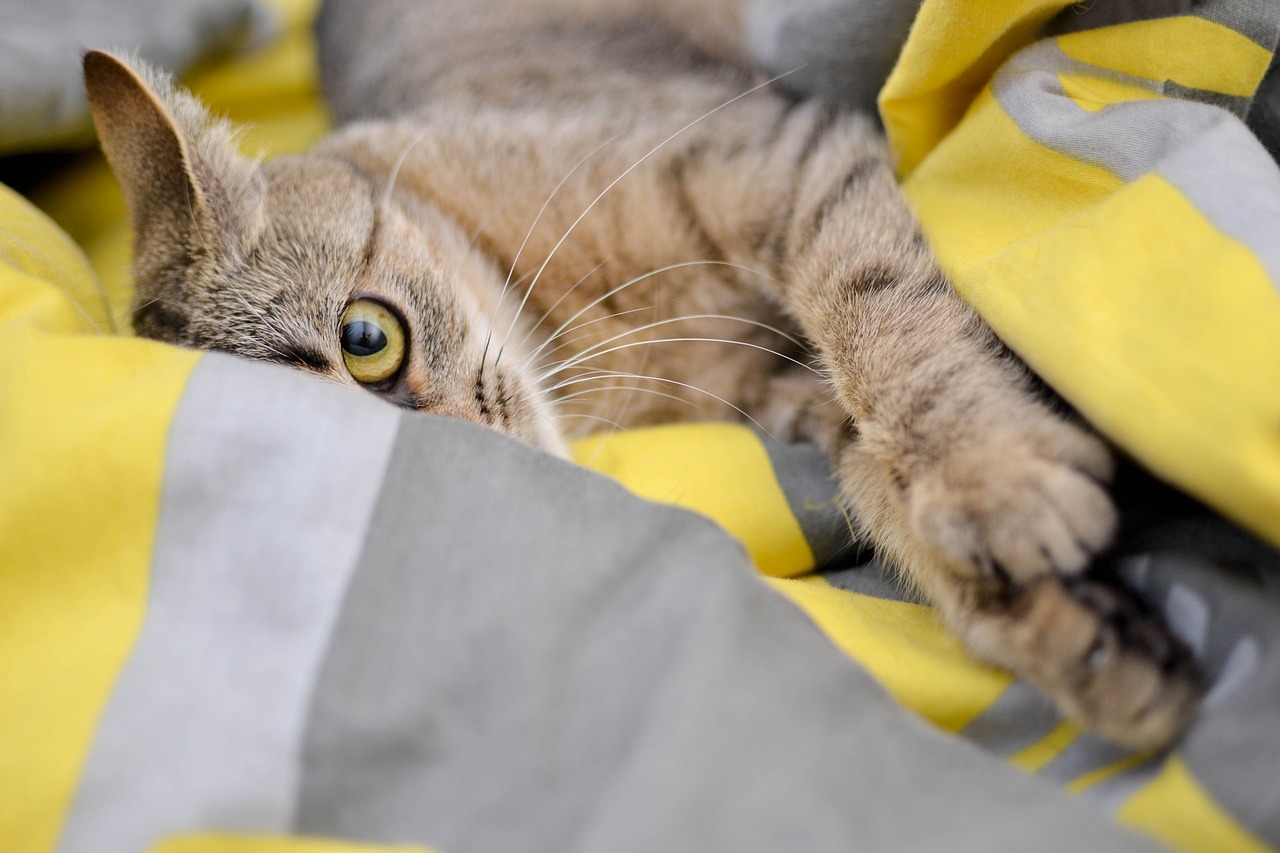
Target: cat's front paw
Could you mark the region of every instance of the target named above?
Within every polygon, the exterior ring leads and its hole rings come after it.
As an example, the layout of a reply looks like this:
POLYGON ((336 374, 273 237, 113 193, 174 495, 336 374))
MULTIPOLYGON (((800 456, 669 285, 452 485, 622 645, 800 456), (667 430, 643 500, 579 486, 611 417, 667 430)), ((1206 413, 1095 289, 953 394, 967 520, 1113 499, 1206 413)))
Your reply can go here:
POLYGON ((1116 511, 1103 486, 1110 478, 1113 464, 1109 451, 1097 438, 1045 411, 951 443, 947 451, 913 472, 904 494, 909 525, 961 576, 1019 584, 1047 574, 1068 575, 1080 573, 1111 540, 1117 525, 1116 511))
POLYGON ((975 608, 961 630, 968 645, 983 657, 1009 667, 1049 696, 1066 717, 1118 744, 1135 749, 1164 748, 1184 730, 1198 706, 1202 691, 1191 655, 1157 618, 1147 613, 1129 590, 1085 578, 1046 577, 1018 588, 1005 587, 975 608))

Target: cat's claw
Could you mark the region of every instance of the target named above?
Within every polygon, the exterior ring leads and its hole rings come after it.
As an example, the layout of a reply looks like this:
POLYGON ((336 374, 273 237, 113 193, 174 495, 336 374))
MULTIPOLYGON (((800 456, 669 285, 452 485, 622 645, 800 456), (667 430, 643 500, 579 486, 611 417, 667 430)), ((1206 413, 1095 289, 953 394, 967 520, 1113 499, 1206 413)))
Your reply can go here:
POLYGON ((1004 663, 1046 693, 1068 718, 1121 745, 1140 750, 1166 747, 1186 727, 1201 698, 1201 686, 1189 651, 1155 618, 1146 614, 1131 593, 1090 579, 1045 577, 1020 587, 1004 588, 979 605, 964 633, 971 647, 987 658, 1004 663))
POLYGON ((1101 484, 1111 477, 1111 457, 1102 443, 1073 425, 1053 420, 1016 435, 989 434, 983 441, 948 454, 912 478, 905 496, 910 525, 954 570, 966 577, 1020 584, 1048 574, 1073 575, 1085 570, 1095 555, 1109 544, 1117 525, 1116 511, 1101 484))

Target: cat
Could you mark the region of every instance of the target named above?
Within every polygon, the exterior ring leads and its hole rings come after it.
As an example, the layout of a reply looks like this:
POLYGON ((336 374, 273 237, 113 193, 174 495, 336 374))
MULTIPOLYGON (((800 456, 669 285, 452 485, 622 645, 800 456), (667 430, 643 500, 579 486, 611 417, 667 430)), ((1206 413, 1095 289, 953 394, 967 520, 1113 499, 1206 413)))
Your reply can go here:
POLYGON ((742 11, 736 0, 486 0, 482 2, 329 0, 317 20, 322 82, 339 128, 308 153, 257 163, 238 154, 231 129, 166 77, 133 60, 91 50, 84 58, 85 81, 102 148, 124 191, 135 229, 136 332, 162 341, 278 362, 368 391, 402 407, 470 420, 558 454, 566 436, 598 428, 717 418, 750 420, 779 437, 817 442, 827 451, 856 524, 973 653, 1036 684, 1071 719, 1128 748, 1162 747, 1183 731, 1201 695, 1189 655, 1119 590, 1087 577, 1084 570, 1113 537, 1117 516, 1105 488, 1113 467, 1107 446, 1039 397, 1026 370, 952 291, 895 182, 890 153, 875 120, 843 105, 790 93, 752 65, 742 50, 742 11))

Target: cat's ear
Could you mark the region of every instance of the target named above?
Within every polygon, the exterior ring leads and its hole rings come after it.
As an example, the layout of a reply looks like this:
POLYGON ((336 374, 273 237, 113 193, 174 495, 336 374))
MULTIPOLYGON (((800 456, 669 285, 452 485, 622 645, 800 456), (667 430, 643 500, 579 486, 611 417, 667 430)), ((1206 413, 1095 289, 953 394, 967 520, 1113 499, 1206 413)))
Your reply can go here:
MULTIPOLYGON (((135 320, 141 326, 157 320, 164 326, 185 326, 185 290, 194 258, 206 263, 227 263, 241 250, 253 225, 263 180, 255 163, 239 155, 229 125, 213 119, 199 101, 141 63, 123 60, 105 52, 89 51, 83 59, 84 78, 93 117, 103 151, 124 192, 135 230, 134 261, 139 310, 135 320)), ((180 328, 144 330, 157 337, 180 340, 180 328)))

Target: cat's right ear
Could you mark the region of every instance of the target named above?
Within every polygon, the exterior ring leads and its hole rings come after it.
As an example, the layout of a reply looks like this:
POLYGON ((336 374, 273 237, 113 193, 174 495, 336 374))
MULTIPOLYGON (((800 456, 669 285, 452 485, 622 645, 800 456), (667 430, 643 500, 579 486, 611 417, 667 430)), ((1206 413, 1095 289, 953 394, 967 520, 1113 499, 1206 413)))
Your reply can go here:
POLYGON ((83 59, 84 78, 94 122, 105 156, 125 195, 134 228, 134 267, 139 309, 134 321, 142 332, 180 342, 185 321, 185 285, 194 258, 206 263, 224 263, 239 251, 251 226, 262 181, 257 165, 238 154, 229 126, 212 118, 196 98, 176 88, 167 76, 101 51, 89 51, 83 59), (158 323, 160 328, 140 328, 158 323))

